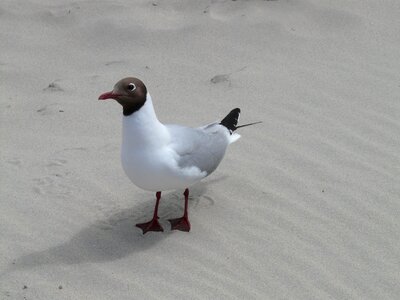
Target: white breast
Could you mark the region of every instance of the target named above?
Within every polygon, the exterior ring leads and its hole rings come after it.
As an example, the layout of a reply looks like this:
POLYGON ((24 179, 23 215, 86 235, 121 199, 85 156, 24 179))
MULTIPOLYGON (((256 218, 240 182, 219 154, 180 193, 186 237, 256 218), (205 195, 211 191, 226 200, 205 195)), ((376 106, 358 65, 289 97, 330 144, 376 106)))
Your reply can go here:
POLYGON ((183 170, 178 167, 177 160, 178 160, 177 153, 169 147, 171 139, 169 131, 163 124, 159 122, 155 114, 150 95, 148 93, 146 101, 142 108, 131 115, 123 117, 123 136, 121 156, 122 165, 125 172, 132 182, 139 187, 151 191, 163 191, 173 189, 185 188, 206 175, 196 168, 183 170))

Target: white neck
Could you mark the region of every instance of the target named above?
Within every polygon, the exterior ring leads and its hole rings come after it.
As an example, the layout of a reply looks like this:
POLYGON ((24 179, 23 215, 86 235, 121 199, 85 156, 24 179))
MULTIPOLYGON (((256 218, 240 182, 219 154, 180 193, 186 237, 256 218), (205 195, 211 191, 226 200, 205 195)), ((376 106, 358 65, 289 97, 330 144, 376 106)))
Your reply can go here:
POLYGON ((151 97, 147 92, 145 104, 137 111, 128 116, 123 116, 123 146, 130 148, 140 145, 142 148, 147 146, 162 145, 169 140, 169 136, 167 128, 158 120, 154 110, 151 97))

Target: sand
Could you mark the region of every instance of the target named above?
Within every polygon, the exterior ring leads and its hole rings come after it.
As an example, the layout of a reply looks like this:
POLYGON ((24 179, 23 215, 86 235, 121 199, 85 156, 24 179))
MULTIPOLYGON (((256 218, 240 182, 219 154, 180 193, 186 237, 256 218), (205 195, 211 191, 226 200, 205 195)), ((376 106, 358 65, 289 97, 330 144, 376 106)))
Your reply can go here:
POLYGON ((400 295, 400 34, 400 5, 398 1, 134 1, 2 0, 0 4, 0 99, 1 122, 0 211, 0 299, 398 299, 400 295), (241 107, 241 123, 263 120, 262 124, 241 129, 242 138, 230 147, 224 160, 214 174, 191 188, 190 209, 191 233, 171 232, 167 220, 182 213, 182 191, 164 192, 160 208, 160 221, 166 232, 143 234, 133 225, 151 218, 155 195, 135 187, 124 174, 119 161, 121 133, 121 108, 117 103, 96 101, 100 94, 111 89, 114 83, 125 75, 142 78, 151 93, 159 119, 164 122, 198 126, 221 119, 232 108, 241 107))

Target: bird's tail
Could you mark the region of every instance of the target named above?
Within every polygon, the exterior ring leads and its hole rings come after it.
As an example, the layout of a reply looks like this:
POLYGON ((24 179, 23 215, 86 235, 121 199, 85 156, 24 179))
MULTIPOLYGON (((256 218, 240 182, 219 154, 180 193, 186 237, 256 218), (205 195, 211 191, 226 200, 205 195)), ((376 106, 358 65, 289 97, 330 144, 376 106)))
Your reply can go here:
POLYGON ((232 136, 233 132, 239 128, 248 126, 256 124, 261 123, 261 121, 255 122, 237 126, 238 121, 240 116, 240 110, 239 108, 235 108, 219 123, 224 126, 230 131, 230 132, 232 136))
POLYGON ((240 115, 240 109, 238 108, 236 108, 229 112, 228 115, 219 123, 224 126, 229 130, 231 134, 236 130, 236 128, 240 115))

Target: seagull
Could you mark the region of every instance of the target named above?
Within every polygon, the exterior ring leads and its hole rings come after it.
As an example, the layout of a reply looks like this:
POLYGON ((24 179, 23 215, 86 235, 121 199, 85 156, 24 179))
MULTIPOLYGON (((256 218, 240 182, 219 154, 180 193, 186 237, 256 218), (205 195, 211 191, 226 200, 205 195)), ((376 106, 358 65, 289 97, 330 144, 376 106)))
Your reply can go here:
POLYGON ((152 99, 145 85, 139 78, 129 77, 116 82, 112 91, 101 94, 98 100, 114 99, 122 106, 123 114, 121 161, 123 169, 130 180, 137 186, 145 190, 156 192, 156 202, 152 219, 148 222, 136 224, 144 234, 150 231, 164 231, 158 220, 158 209, 162 191, 184 189, 184 213, 182 217, 169 220, 172 230, 177 230, 189 232, 191 227, 188 216, 188 208, 189 186, 210 175, 217 167, 223 158, 228 145, 238 140, 240 135, 234 132, 238 128, 255 124, 259 122, 237 126, 240 113, 240 108, 233 109, 222 121, 195 128, 178 125, 162 124, 157 117, 153 105, 152 99))

